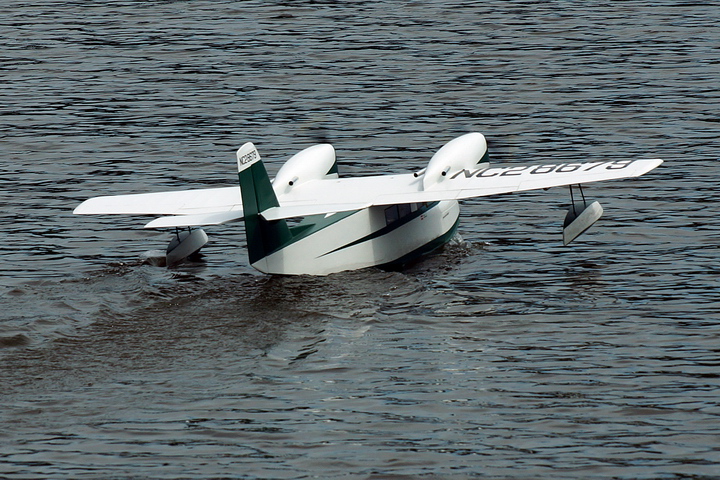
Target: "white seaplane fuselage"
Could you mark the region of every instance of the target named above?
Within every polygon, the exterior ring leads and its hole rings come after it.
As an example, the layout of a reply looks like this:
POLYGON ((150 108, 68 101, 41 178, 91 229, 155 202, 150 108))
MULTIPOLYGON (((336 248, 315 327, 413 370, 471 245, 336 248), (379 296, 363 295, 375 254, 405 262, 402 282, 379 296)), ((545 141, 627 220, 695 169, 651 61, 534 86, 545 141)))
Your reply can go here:
MULTIPOLYGON (((75 209, 75 214, 112 214, 165 215, 148 223, 145 228, 175 228, 176 232, 167 252, 168 263, 175 263, 200 249, 208 241, 205 232, 194 227, 243 221, 250 264, 259 271, 270 274, 298 275, 302 274, 319 275, 374 266, 402 265, 445 244, 455 234, 459 218, 459 199, 640 176, 661 164, 663 160, 608 160, 592 162, 499 167, 490 167, 487 158, 487 142, 482 134, 473 132, 451 140, 433 155, 426 168, 413 174, 381 175, 366 177, 339 178, 334 148, 328 144, 313 145, 292 156, 271 180, 254 145, 248 142, 236 152, 239 186, 170 192, 98 197, 87 200, 75 209)), ((603 214, 599 202, 587 203, 581 189, 582 202, 573 201, 564 224, 564 240, 566 245, 590 227, 603 214)))
POLYGON ((459 218, 459 205, 457 201, 443 201, 430 203, 418 203, 371 207, 356 211, 314 216, 291 228, 307 229, 307 234, 301 235, 298 239, 255 262, 252 266, 263 273, 276 274, 301 274, 324 275, 341 271, 359 269, 374 266, 385 266, 402 265, 445 244, 455 233, 459 218))

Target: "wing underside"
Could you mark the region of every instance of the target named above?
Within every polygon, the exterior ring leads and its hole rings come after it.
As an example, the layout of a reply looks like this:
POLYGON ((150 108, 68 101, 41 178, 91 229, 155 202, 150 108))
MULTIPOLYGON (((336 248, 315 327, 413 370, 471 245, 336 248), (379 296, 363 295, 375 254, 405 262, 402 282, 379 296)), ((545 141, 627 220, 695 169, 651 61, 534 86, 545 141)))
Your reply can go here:
POLYGON ((185 227, 218 225, 234 221, 244 219, 243 210, 236 210, 234 211, 198 214, 184 215, 176 215, 160 217, 146 224, 144 228, 169 228, 174 227, 176 228, 185 227))

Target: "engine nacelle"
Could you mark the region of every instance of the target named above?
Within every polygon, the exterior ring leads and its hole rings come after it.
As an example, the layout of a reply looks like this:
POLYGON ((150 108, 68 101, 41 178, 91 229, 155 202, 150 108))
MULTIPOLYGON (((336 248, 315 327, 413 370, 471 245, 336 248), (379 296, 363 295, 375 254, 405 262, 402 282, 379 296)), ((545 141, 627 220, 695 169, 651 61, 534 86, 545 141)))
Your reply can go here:
POLYGON ((335 151, 332 145, 328 144, 317 144, 301 151, 292 156, 279 170, 273 181, 273 188, 277 194, 285 193, 294 187, 310 180, 338 177, 335 151))
POLYGON ((487 162, 487 143, 485 137, 480 133, 474 132, 463 135, 452 140, 447 143, 436 152, 430 160, 426 169, 423 175, 423 187, 425 190, 464 169, 471 170, 476 170, 479 164, 487 162))

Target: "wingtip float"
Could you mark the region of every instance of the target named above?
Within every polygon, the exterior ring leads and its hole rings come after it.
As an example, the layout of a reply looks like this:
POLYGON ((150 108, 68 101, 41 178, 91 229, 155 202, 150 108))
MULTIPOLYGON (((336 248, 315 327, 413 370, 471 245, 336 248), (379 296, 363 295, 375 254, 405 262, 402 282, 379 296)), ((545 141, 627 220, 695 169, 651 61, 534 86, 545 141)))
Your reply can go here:
POLYGON ((168 264, 177 263, 202 248, 208 240, 205 232, 195 227, 243 220, 251 265, 263 273, 320 275, 374 266, 401 264, 434 250, 451 239, 459 223, 459 199, 563 186, 577 185, 582 196, 581 203, 573 199, 563 229, 563 242, 569 244, 602 216, 600 203, 586 201, 580 184, 640 176, 659 166, 663 160, 623 160, 519 166, 490 167, 485 137, 475 131, 451 140, 433 155, 426 168, 417 173, 348 178, 339 177, 334 148, 328 144, 313 145, 292 156, 271 180, 254 144, 247 142, 236 152, 239 186, 91 198, 75 209, 75 214, 128 214, 161 216, 147 224, 146 228, 176 228, 167 251, 168 264), (299 223, 289 222, 289 218, 303 218, 299 223))

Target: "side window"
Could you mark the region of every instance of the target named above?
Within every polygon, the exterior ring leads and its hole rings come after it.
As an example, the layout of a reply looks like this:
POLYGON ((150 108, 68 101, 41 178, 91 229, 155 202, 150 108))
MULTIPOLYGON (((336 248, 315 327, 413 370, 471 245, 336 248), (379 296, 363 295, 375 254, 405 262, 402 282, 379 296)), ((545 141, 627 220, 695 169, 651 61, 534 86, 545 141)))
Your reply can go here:
POLYGON ((385 213, 386 223, 387 224, 393 223, 399 219, 399 212, 398 207, 397 205, 393 205, 385 209, 385 213))
POLYGON ((410 204, 399 204, 398 207, 399 214, 399 218, 403 218, 411 213, 411 208, 410 204))

